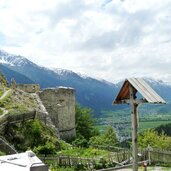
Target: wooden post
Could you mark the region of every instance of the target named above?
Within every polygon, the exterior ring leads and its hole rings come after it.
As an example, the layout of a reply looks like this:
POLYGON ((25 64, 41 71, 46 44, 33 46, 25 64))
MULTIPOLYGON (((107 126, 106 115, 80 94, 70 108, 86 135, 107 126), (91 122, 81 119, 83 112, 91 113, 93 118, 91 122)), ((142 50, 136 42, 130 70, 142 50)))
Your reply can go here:
POLYGON ((148 145, 148 155, 149 165, 151 165, 151 161, 150 148, 151 148, 149 144, 148 145))
POLYGON ((131 84, 130 85, 130 103, 132 107, 131 115, 132 123, 132 149, 133 165, 133 171, 138 171, 138 141, 137 143, 138 139, 137 139, 138 137, 138 129, 137 116, 137 112, 138 104, 135 103, 134 92, 134 90, 131 84))

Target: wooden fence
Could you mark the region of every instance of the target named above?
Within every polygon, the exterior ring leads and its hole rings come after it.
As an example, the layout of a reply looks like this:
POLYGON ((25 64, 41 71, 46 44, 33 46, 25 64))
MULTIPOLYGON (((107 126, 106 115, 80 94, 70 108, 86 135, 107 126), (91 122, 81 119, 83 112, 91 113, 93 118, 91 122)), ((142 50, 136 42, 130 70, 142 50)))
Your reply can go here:
POLYGON ((10 144, 8 142, 4 137, 0 136, 0 149, 1 151, 6 153, 7 154, 13 154, 17 153, 17 152, 14 147, 10 144))
POLYGON ((44 163, 51 164, 55 166, 71 167, 79 167, 77 166, 82 165, 86 167, 87 168, 93 168, 95 164, 96 163, 100 160, 99 159, 93 158, 83 158, 79 157, 67 156, 56 156, 52 157, 39 157, 44 163))
POLYGON ((36 111, 31 111, 33 112, 29 112, 21 114, 8 114, 4 115, 1 119, 0 117, 0 127, 2 127, 6 125, 7 124, 12 124, 22 122, 29 120, 31 120, 35 119, 36 115, 36 111))
MULTIPOLYGON (((4 128, 5 128, 5 126, 9 124, 13 124, 28 121, 26 120, 31 120, 35 119, 36 115, 36 112, 34 111, 26 113, 15 115, 17 114, 7 114, 0 118, 0 134, 2 133, 4 128)), ((10 145, 6 139, 4 137, 0 136, 0 147, 1 151, 2 151, 8 154, 13 154, 17 152, 14 148, 14 147, 10 145)))
POLYGON ((169 151, 154 149, 150 148, 149 150, 148 148, 148 154, 149 152, 148 157, 149 155, 149 160, 153 163, 166 163, 171 164, 171 151, 169 151))
MULTIPOLYGON (((98 168, 104 171, 122 169, 120 168, 130 167, 132 164, 132 159, 131 151, 125 150, 126 151, 111 153, 108 157, 104 158, 101 157, 97 158, 85 158, 69 156, 53 156, 49 157, 41 156, 40 159, 44 162, 48 164, 51 164, 58 167, 62 166, 65 167, 72 167, 85 166, 83 167, 87 169, 85 170, 94 170, 98 168), (100 167, 98 166, 99 164, 100 166, 100 167), (107 168, 108 166, 108 170, 107 168)), ((147 163, 167 163, 171 164, 171 151, 163 151, 155 149, 149 148, 151 149, 146 149, 140 152, 139 154, 141 154, 139 157, 139 164, 141 164, 145 161, 147 163)))
POLYGON ((92 158, 85 158, 69 156, 50 156, 52 157, 44 156, 39 156, 40 159, 44 162, 48 164, 51 164, 55 166, 74 167, 84 166, 85 167, 89 170, 99 167, 100 168, 113 167, 117 165, 118 166, 122 166, 128 162, 129 162, 131 154, 130 151, 121 152, 111 153, 108 157, 102 158, 104 157, 92 158), (100 166, 97 166, 98 165, 100 166))

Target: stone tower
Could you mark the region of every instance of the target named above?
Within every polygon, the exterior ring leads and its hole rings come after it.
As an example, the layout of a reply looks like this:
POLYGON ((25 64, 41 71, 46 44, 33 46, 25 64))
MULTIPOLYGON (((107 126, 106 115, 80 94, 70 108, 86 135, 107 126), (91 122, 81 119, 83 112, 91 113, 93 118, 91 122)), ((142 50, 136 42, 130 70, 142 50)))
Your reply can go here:
POLYGON ((56 128, 58 128, 60 136, 60 138, 65 140, 73 137, 76 136, 75 123, 75 91, 73 88, 65 87, 59 87, 55 88, 52 88, 44 89, 39 95, 44 105, 52 120, 52 121, 56 128))

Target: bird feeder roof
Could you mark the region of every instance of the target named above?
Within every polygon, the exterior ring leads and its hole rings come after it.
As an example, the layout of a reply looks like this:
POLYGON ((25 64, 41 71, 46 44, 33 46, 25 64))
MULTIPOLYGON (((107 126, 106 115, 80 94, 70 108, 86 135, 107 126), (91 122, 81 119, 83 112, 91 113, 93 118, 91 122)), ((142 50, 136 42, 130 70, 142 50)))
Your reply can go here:
POLYGON ((113 104, 117 104, 128 103, 128 101, 126 101, 130 99, 130 86, 131 84, 133 88, 134 96, 138 91, 144 98, 142 102, 145 103, 151 103, 164 104, 166 103, 164 99, 157 94, 150 86, 150 85, 141 78, 129 78, 127 79, 126 79, 122 86, 122 87, 119 92, 116 98, 113 102, 113 104))

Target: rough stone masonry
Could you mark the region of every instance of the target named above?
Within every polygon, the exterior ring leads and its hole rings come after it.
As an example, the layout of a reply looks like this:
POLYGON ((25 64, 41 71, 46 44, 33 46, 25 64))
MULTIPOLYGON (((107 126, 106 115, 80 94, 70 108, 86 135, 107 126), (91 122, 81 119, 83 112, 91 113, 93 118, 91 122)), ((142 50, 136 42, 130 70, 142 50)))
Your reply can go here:
POLYGON ((67 87, 59 87, 55 88, 51 88, 45 89, 39 93, 40 98, 42 101, 46 109, 49 114, 52 121, 56 128, 58 128, 60 136, 60 138, 65 140, 73 137, 76 136, 75 123, 75 91, 73 88, 67 87))

